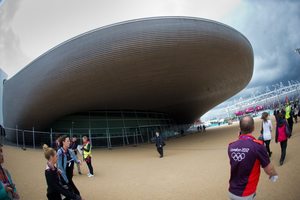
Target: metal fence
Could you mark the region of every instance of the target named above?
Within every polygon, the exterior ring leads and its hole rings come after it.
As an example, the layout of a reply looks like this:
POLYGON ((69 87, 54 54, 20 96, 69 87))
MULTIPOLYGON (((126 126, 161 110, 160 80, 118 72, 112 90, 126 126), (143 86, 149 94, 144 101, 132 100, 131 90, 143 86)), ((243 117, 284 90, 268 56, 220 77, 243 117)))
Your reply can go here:
POLYGON ((19 129, 18 127, 14 128, 4 128, 5 132, 5 139, 0 143, 9 143, 18 147, 24 148, 41 148, 45 144, 51 146, 59 136, 63 135, 67 135, 71 138, 75 134, 78 138, 81 145, 83 136, 88 136, 93 147, 106 148, 110 149, 114 147, 125 146, 129 145, 136 146, 143 143, 149 143, 153 142, 153 137, 155 136, 155 132, 159 131, 165 139, 180 136, 184 131, 184 134, 189 134, 196 131, 194 130, 188 130, 191 125, 186 123, 185 125, 163 126, 143 126, 135 127, 113 128, 98 128, 93 130, 92 134, 90 129, 82 129, 84 130, 76 129, 77 130, 72 129, 68 132, 60 132, 49 130, 51 131, 38 131, 33 128, 30 130, 19 129), (122 133, 118 132, 115 131, 120 131, 120 129, 122 133))

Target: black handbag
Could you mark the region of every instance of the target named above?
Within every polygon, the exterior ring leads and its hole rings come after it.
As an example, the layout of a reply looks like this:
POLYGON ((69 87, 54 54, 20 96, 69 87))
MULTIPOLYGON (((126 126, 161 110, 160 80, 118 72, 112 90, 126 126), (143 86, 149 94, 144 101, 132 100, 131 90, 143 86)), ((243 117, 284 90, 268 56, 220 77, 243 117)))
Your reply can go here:
POLYGON ((263 123, 262 121, 261 130, 260 132, 261 134, 258 139, 259 140, 264 141, 263 134, 263 123))
POLYGON ((260 133, 263 134, 263 121, 261 125, 261 129, 260 133))

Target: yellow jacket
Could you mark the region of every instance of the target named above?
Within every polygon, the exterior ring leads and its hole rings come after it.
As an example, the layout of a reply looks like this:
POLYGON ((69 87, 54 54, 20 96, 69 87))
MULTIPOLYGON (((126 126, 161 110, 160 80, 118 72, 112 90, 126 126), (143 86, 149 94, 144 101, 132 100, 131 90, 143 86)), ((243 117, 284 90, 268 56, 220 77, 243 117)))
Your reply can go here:
POLYGON ((92 156, 91 153, 91 146, 89 142, 87 142, 83 147, 83 156, 85 160, 89 155, 91 157, 92 156))
POLYGON ((290 116, 291 110, 291 106, 289 105, 287 105, 285 109, 285 118, 288 119, 292 116, 290 116))

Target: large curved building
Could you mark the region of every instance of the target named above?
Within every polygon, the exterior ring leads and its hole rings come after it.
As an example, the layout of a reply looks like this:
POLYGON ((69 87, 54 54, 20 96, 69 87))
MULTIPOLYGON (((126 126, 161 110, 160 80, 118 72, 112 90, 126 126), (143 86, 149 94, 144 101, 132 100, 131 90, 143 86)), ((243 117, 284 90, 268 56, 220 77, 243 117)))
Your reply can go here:
MULTIPOLYGON (((116 143, 122 140, 133 132, 137 133, 143 137, 145 132, 159 128, 164 131, 174 124, 190 124, 207 111, 243 89, 251 79, 253 71, 253 51, 251 45, 245 36, 229 26, 209 20, 187 17, 159 17, 127 21, 96 29, 73 38, 55 47, 34 60, 14 76, 4 83, 3 108, 4 126, 9 128, 32 129, 48 131, 52 128, 53 132, 67 132, 73 134, 89 134, 97 139, 117 138, 116 143)), ((14 133, 9 137, 14 140, 14 133)))

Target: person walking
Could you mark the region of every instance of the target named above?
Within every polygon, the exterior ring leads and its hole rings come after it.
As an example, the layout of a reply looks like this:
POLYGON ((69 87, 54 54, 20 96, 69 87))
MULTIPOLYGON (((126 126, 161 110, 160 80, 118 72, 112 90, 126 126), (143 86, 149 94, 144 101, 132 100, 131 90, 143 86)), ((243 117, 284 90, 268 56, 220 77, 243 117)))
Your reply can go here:
POLYGON ((73 190, 66 185, 62 185, 61 182, 61 178, 62 178, 57 168, 56 169, 57 160, 57 156, 56 151, 52 148, 51 148, 44 144, 43 148, 44 152, 44 155, 47 161, 45 172, 45 176, 47 184, 47 196, 48 200, 62 200, 61 194, 62 195, 68 199, 78 200, 82 200, 82 199, 79 195, 75 194, 73 190))
POLYGON ((92 159, 91 148, 92 148, 88 137, 87 136, 83 136, 82 141, 83 139, 83 146, 82 148, 84 161, 85 161, 87 165, 89 170, 88 177, 90 178, 94 176, 93 168, 92 163, 92 159))
MULTIPOLYGON (((77 151, 77 148, 78 146, 77 137, 75 134, 72 138, 70 146, 70 148, 74 153, 77 158, 78 149, 77 151)), ((82 174, 80 168, 80 164, 78 163, 76 163, 77 168, 78 172, 78 174, 82 175, 80 174, 82 174)), ((73 161, 73 165, 74 167, 74 163, 73 161)))
POLYGON ((164 153, 163 152, 163 148, 165 145, 163 138, 158 131, 156 131, 156 135, 155 140, 157 150, 160 155, 160 158, 163 158, 164 153))
POLYGON ((273 113, 274 116, 277 122, 277 118, 279 111, 279 110, 280 109, 276 108, 273 113))
POLYGON ((58 151, 59 148, 60 150, 60 141, 61 137, 59 134, 59 137, 58 135, 56 139, 53 143, 52 141, 51 147, 56 151, 58 151))
POLYGON ((299 112, 299 109, 297 104, 294 104, 294 115, 295 123, 297 123, 298 116, 299 112))
POLYGON ((272 137, 272 124, 270 119, 269 118, 269 114, 267 112, 263 112, 262 115, 261 120, 262 118, 262 123, 261 132, 262 138, 266 147, 269 157, 271 157, 272 153, 270 149, 270 144, 272 137))
POLYGON ((81 161, 77 159, 77 158, 74 153, 74 152, 69 149, 70 144, 70 140, 68 136, 66 135, 63 136, 61 136, 60 141, 60 147, 58 151, 57 152, 58 159, 57 164, 58 164, 58 168, 61 172, 62 178, 63 176, 63 181, 71 187, 75 193, 76 194, 80 196, 80 192, 79 191, 75 185, 72 179, 73 177, 73 172, 72 161, 74 166, 74 162, 79 163, 81 163, 81 161))
POLYGON ((281 153, 280 162, 279 162, 282 167, 283 164, 286 156, 287 142, 288 138, 292 137, 291 136, 291 132, 289 128, 289 126, 285 119, 285 116, 281 113, 279 113, 276 127, 276 131, 275 142, 278 143, 279 141, 281 148, 281 153))
POLYGON ((4 162, 4 157, 2 148, 0 146, 0 199, 3 200, 15 200, 20 199, 20 197, 17 191, 14 183, 10 174, 7 169, 6 169, 2 166, 4 162))
POLYGON ((275 182, 278 178, 278 175, 274 167, 271 163, 265 146, 264 146, 262 141, 256 139, 252 134, 254 130, 254 119, 250 116, 246 116, 240 119, 240 134, 238 140, 229 144, 228 149, 228 155, 230 162, 231 171, 229 183, 229 200, 251 200, 255 198, 256 194, 256 189, 259 181, 260 173, 260 166, 262 167, 267 175, 269 175, 270 180, 275 182))
POLYGON ((291 133, 293 130, 293 115, 292 108, 289 102, 286 103, 285 112, 285 117, 289 126, 291 133))

